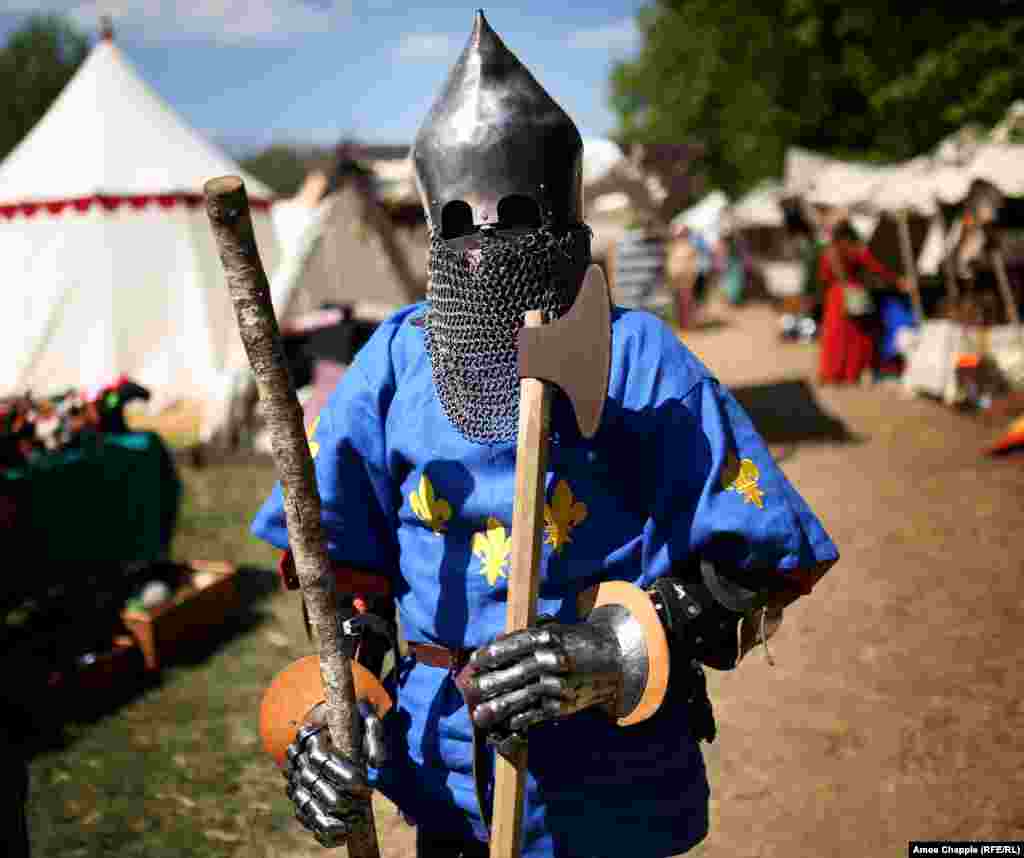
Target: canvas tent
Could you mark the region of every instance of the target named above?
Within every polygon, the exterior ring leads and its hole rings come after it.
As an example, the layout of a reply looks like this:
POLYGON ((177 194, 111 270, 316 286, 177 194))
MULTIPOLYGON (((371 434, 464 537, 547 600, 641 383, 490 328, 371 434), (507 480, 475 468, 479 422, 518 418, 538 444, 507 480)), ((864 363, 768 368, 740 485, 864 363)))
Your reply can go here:
POLYGON ((357 182, 346 182, 333 192, 326 193, 326 180, 314 173, 307 182, 307 191, 274 206, 273 219, 285 249, 281 265, 272 278, 272 296, 276 312, 286 328, 302 316, 319 310, 323 304, 349 305, 357 317, 378 321, 400 307, 424 297, 425 291, 426 242, 412 234, 400 234, 391 225, 386 212, 357 182))
POLYGON ((787 195, 803 198, 816 205, 873 213, 907 211, 926 217, 933 215, 939 203, 950 205, 962 202, 975 181, 987 181, 1007 197, 1024 196, 1024 145, 1005 142, 961 139, 964 135, 955 135, 928 154, 897 164, 881 165, 839 161, 794 147, 787 152, 784 184, 787 195))
MULTIPOLYGON (((282 244, 282 260, 270 279, 272 301, 283 334, 299 336, 343 321, 338 312, 322 312, 325 305, 348 308, 357 323, 378 323, 398 309, 425 297, 427 248, 425 228, 397 229, 376 196, 376 183, 369 177, 335 175, 330 181, 321 171, 313 171, 295 197, 277 202, 272 209, 273 224, 282 244)), ((227 448, 237 443, 242 427, 253 423, 255 398, 254 378, 245 366, 234 372, 215 408, 210 411, 202 429, 202 440, 227 448)))
POLYGON ((0 257, 3 261, 2 310, 7 326, 0 343, 0 396, 31 390, 40 395, 74 386, 98 385, 124 372, 153 391, 155 406, 181 398, 205 400, 216 395, 227 371, 245 361, 201 194, 204 180, 223 174, 242 174, 252 200, 254 227, 265 267, 272 272, 279 253, 269 214, 271 191, 187 125, 139 76, 111 39, 100 41, 45 115, 0 166, 0 257))
POLYGON ((674 217, 671 222, 672 227, 685 226, 692 232, 698 234, 709 245, 714 245, 719 239, 723 224, 723 220, 729 204, 729 199, 723 192, 716 190, 710 192, 693 206, 681 212, 674 217))
POLYGON ((730 205, 724 215, 724 223, 730 231, 740 231, 750 229, 769 229, 782 228, 786 225, 783 208, 784 191, 780 182, 768 181, 762 183, 730 205))

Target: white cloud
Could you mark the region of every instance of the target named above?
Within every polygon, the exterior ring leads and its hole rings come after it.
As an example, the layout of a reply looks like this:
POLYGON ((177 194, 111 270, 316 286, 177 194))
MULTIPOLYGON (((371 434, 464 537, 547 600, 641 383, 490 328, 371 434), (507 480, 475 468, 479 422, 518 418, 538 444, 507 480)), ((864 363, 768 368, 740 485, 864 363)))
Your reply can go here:
POLYGON ((440 33, 407 33, 401 36, 399 43, 395 50, 396 58, 403 60, 421 60, 454 59, 457 51, 457 43, 454 37, 448 34, 440 33))
POLYGON ((639 48, 641 40, 639 31, 633 18, 625 18, 600 27, 578 30, 569 34, 568 43, 570 48, 589 50, 600 50, 615 53, 631 52, 639 48))
POLYGON ((36 0, 12 0, 15 7, 24 6, 25 10, 57 12, 69 16, 81 30, 97 34, 102 16, 109 15, 113 21, 115 32, 123 32, 146 41, 210 40, 230 45, 256 41, 277 41, 298 35, 326 31, 348 17, 350 10, 347 0, 331 3, 321 3, 314 0, 48 0, 41 4, 36 0))

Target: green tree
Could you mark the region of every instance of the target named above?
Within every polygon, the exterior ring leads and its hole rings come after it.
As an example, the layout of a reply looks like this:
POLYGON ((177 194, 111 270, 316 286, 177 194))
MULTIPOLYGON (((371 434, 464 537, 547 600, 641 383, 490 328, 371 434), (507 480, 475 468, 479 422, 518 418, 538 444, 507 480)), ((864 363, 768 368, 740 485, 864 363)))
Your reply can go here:
POLYGON ((241 160, 240 165, 249 173, 262 181, 278 194, 289 196, 298 191, 310 167, 310 157, 306 156, 295 147, 285 144, 274 144, 249 157, 241 160))
POLYGON ((24 137, 39 120, 79 67, 89 52, 89 40, 62 18, 52 15, 35 15, 11 34, 0 52, 0 159, 4 158, 24 137))
POLYGON ((1006 0, 976 0, 972 3, 937 7, 880 0, 765 0, 756 4, 727 0, 658 0, 638 14, 644 44, 636 59, 618 64, 612 72, 612 102, 620 120, 618 135, 622 142, 698 140, 706 150, 700 166, 712 183, 734 194, 781 172, 786 146, 798 145, 843 157, 885 160, 907 158, 926 150, 968 122, 992 126, 1024 88, 1024 67, 1014 49, 1024 38, 1024 9, 1006 0))

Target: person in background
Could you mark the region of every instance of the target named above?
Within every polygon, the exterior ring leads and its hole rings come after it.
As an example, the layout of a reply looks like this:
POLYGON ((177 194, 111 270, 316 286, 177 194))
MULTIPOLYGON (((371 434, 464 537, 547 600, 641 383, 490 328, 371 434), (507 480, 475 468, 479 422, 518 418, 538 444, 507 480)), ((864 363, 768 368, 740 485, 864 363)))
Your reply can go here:
POLYGON ((841 221, 833 230, 831 243, 819 257, 818 277, 824 289, 824 302, 819 363, 819 381, 824 384, 857 383, 865 370, 875 370, 877 359, 878 319, 870 289, 863 279, 866 272, 876 275, 885 282, 905 290, 906 283, 874 257, 849 222, 841 221))
POLYGON ((721 242, 723 249, 722 291, 730 304, 737 306, 743 303, 747 295, 748 277, 748 255, 742 238, 734 233, 728 233, 722 237, 721 242))
POLYGON ((673 227, 666 260, 666 271, 670 289, 676 301, 676 317, 678 326, 683 330, 692 327, 696 319, 697 311, 695 294, 697 283, 699 263, 698 250, 690 239, 690 232, 688 226, 681 225, 673 227))

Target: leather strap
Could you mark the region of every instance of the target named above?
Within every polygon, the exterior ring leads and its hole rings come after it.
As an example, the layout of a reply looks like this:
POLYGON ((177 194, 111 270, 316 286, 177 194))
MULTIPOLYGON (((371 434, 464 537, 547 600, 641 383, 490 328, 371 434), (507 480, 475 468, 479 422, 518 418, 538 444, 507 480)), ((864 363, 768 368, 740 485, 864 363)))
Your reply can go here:
POLYGON ((481 818, 486 830, 490 836, 492 819, 490 791, 489 787, 493 782, 493 757, 484 731, 474 726, 472 746, 473 752, 473 775, 475 791, 481 818))
POLYGON ((408 646, 409 652, 420 662, 431 666, 449 670, 453 675, 459 672, 467 662, 472 650, 462 649, 451 650, 437 644, 409 642, 408 646))

